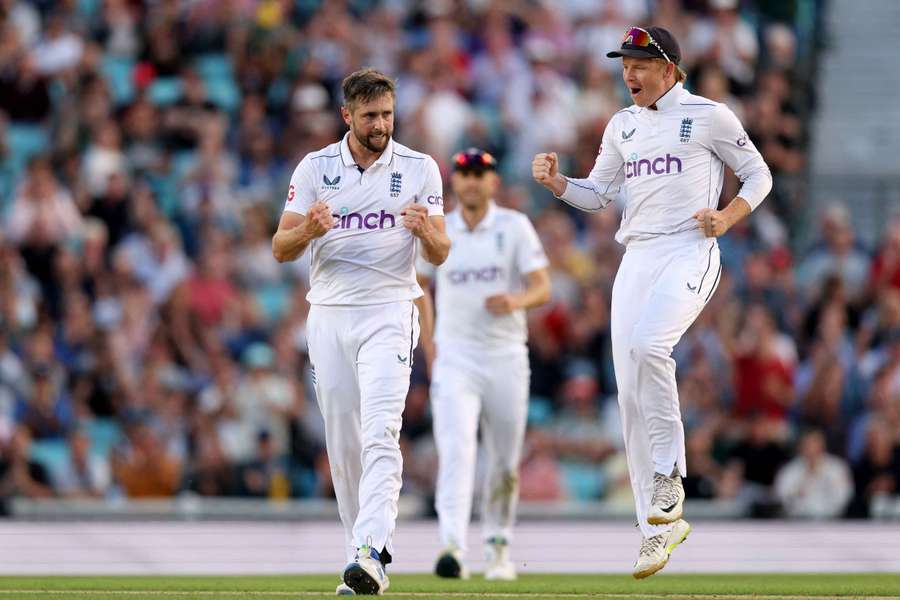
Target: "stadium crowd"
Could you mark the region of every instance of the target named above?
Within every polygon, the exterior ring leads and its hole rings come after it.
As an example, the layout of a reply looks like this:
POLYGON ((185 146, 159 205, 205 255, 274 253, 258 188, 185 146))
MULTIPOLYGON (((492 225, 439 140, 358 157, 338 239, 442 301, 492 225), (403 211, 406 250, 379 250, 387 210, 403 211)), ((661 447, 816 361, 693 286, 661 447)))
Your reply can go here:
MULTIPOLYGON (((774 173, 775 191, 761 208, 720 240, 725 273, 711 304, 676 349, 688 450, 688 497, 740 501, 753 516, 867 516, 871 499, 900 492, 900 220, 886 224, 879 247, 860 246, 843 203, 822 212, 816 245, 802 249, 793 244, 797 212, 802 205, 814 81, 799 57, 816 46, 797 27, 799 1, 665 0, 644 3, 622 0, 351 0, 43 1, 1 0, 0 10, 0 497, 132 498, 177 496, 327 497, 331 494, 322 429, 307 366, 305 334, 307 263, 277 264, 269 246, 293 168, 303 155, 335 141, 345 131, 337 110, 341 77, 364 64, 383 69, 398 79, 396 138, 435 157, 447 178, 452 152, 476 144, 498 156, 505 184, 497 201, 530 213, 550 258, 554 299, 529 315, 532 375, 529 427, 520 481, 523 500, 601 499, 630 506, 609 340, 609 294, 622 250, 612 239, 620 217, 616 206, 588 216, 568 209, 530 182, 530 159, 536 151, 557 151, 568 173, 588 173, 606 122, 625 102, 617 62, 604 58, 628 25, 653 21, 681 39, 692 91, 727 104, 740 116, 774 173)), ((407 402, 402 438, 406 494, 431 495, 436 472, 426 373, 419 360, 407 402)), ((722 195, 730 199, 738 187, 732 175, 722 195)))

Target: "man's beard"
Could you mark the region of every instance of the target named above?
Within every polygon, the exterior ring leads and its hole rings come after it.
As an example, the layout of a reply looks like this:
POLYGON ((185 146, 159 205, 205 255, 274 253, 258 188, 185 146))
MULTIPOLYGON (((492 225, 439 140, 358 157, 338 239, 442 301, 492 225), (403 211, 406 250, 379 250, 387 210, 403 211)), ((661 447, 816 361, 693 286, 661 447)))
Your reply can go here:
POLYGON ((362 136, 356 133, 355 136, 361 145, 371 152, 380 152, 384 151, 392 135, 392 131, 384 131, 383 143, 379 145, 380 139, 379 141, 380 136, 372 136, 374 135, 362 136))

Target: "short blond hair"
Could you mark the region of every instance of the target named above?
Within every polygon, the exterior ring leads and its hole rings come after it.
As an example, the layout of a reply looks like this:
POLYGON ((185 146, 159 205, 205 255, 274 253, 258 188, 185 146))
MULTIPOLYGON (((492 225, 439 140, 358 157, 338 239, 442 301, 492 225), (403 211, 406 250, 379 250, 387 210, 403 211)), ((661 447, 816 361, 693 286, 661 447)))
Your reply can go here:
MULTIPOLYGON (((671 63, 674 67, 674 71, 675 77, 677 83, 684 83, 687 78, 687 74, 681 67, 674 63, 671 63)), ((663 58, 655 58, 652 60, 657 61, 661 64, 665 65, 670 64, 670 62, 663 58)))

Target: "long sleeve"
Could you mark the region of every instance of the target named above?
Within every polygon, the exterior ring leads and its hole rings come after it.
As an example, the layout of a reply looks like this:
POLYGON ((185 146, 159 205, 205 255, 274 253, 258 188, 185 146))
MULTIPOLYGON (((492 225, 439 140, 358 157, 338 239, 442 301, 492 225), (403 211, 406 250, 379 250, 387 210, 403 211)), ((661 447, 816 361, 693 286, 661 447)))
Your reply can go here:
POLYGON ((605 129, 601 146, 593 168, 587 178, 583 179, 567 178, 568 183, 565 192, 558 198, 580 210, 592 212, 603 208, 613 201, 625 179, 624 174, 624 160, 615 146, 613 134, 613 119, 605 129))
POLYGON ((743 128, 735 114, 725 105, 718 105, 713 112, 710 145, 712 151, 729 167, 733 170, 742 183, 738 195, 748 202, 752 210, 761 204, 772 188, 772 178, 769 168, 743 128))

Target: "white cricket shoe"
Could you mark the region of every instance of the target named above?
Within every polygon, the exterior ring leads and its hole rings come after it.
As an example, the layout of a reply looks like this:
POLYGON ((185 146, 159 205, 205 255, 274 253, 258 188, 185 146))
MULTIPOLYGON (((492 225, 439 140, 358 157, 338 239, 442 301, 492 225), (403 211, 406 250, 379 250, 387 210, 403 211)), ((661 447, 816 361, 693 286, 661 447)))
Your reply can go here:
POLYGON ((352 588, 350 588, 346 583, 341 583, 336 589, 336 595, 356 595, 352 588))
POLYGON ((389 581, 377 551, 369 545, 364 545, 358 548, 355 560, 348 564, 343 573, 343 582, 357 595, 381 595, 389 586, 389 581))
POLYGON ((674 523, 670 531, 648 538, 644 538, 641 545, 639 556, 634 566, 633 575, 636 579, 646 578, 660 570, 667 564, 671 552, 686 539, 691 530, 691 526, 687 521, 680 519, 674 523))
POLYGON ((685 493, 680 475, 676 473, 672 476, 666 476, 659 473, 654 473, 654 488, 648 513, 647 523, 654 525, 660 525, 673 523, 682 518, 685 493))
POLYGON ((484 578, 488 581, 511 581, 516 580, 517 576, 514 565, 509 558, 509 549, 507 541, 503 538, 497 537, 493 537, 488 540, 485 546, 486 568, 484 578))
POLYGON ((445 578, 453 578, 467 580, 470 576, 468 570, 463 564, 461 551, 457 548, 453 547, 447 547, 439 557, 435 566, 435 574, 440 577, 445 578))

